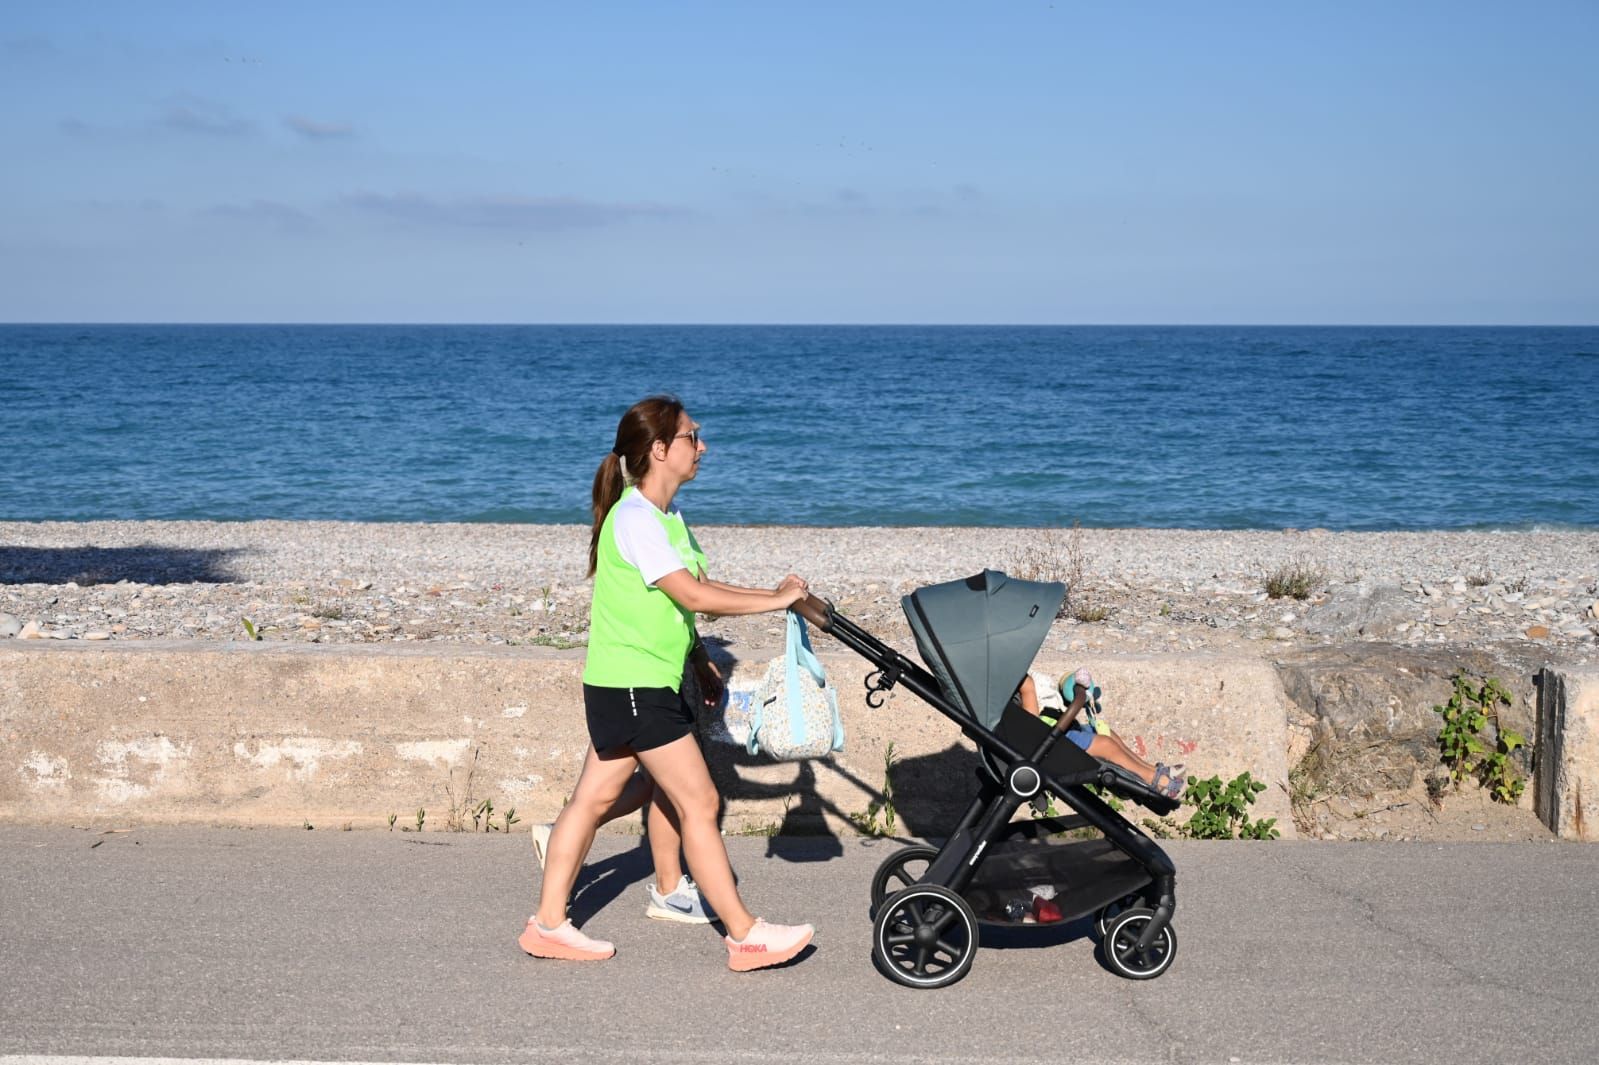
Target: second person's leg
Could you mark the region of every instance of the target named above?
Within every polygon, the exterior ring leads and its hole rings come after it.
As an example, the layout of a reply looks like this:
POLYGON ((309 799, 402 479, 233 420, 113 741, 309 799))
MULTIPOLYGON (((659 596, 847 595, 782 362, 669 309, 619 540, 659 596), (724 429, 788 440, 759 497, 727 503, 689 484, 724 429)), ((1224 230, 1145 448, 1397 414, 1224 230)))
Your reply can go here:
POLYGON ((639 759, 676 812, 681 833, 683 855, 699 889, 723 921, 730 937, 742 940, 754 922, 737 891, 724 842, 717 823, 719 798, 698 744, 693 736, 683 736, 675 741, 638 754, 639 759))
POLYGON ((719 799, 695 737, 686 735, 662 746, 638 752, 639 757, 678 812, 687 862, 705 897, 720 914, 728 933, 724 938, 730 970, 747 971, 781 965, 797 957, 811 941, 815 930, 809 925, 776 925, 752 918, 740 898, 717 822, 719 799))

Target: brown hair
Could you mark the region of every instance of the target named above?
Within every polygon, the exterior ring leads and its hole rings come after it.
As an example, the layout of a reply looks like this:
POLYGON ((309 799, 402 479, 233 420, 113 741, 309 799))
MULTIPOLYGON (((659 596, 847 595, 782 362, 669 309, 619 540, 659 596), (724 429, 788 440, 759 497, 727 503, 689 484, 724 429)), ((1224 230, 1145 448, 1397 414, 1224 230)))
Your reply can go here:
POLYGON ((592 578, 596 569, 600 533, 606 517, 621 495, 627 481, 638 484, 650 467, 652 446, 657 441, 672 442, 685 409, 681 401, 670 395, 654 395, 637 402, 624 413, 618 425, 612 451, 602 461, 594 477, 592 492, 593 520, 589 553, 588 576, 592 578), (627 477, 622 476, 624 459, 627 477))

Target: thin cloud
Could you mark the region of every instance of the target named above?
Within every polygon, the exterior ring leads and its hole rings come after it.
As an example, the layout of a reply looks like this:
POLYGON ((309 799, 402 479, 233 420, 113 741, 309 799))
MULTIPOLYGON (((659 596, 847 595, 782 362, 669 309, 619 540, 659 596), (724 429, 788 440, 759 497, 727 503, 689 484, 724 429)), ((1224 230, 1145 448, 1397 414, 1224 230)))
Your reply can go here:
POLYGON ((92 199, 81 202, 81 206, 88 210, 105 213, 150 215, 164 212, 167 206, 163 201, 151 196, 137 199, 92 199))
POLYGON ((76 138, 86 138, 91 136, 94 132, 93 128, 88 124, 76 118, 66 118, 58 121, 57 126, 58 130, 68 136, 76 138))
POLYGON ((811 201, 800 202, 793 210, 800 215, 819 217, 832 216, 867 216, 881 213, 864 192, 851 187, 840 187, 834 191, 830 200, 819 203, 811 201))
POLYGON ((312 216, 298 208, 278 201, 258 199, 246 203, 238 204, 220 204, 212 207, 206 213, 214 217, 249 223, 265 223, 285 233, 303 234, 315 231, 319 226, 312 216))
POLYGON ((956 199, 963 202, 976 202, 982 198, 982 192, 977 185, 970 183, 961 183, 954 186, 953 193, 956 199))
POLYGON ((475 228, 546 232, 602 227, 641 217, 666 217, 684 214, 683 210, 653 203, 605 203, 566 197, 529 197, 513 196, 477 197, 443 200, 412 193, 390 195, 363 191, 342 198, 340 204, 349 209, 412 224, 460 228, 475 228))
POLYGON ((323 122, 299 115, 291 115, 284 118, 284 125, 294 132, 307 140, 318 141, 352 139, 355 135, 353 125, 343 122, 323 122))
POLYGON ((37 59, 54 59, 60 55, 60 51, 51 39, 36 35, 29 36, 8 36, 0 39, 0 58, 21 61, 37 59))
POLYGON ((158 123, 163 127, 181 133, 223 138, 248 136, 256 132, 256 123, 234 116, 225 105, 190 94, 185 93, 172 98, 167 104, 158 123))

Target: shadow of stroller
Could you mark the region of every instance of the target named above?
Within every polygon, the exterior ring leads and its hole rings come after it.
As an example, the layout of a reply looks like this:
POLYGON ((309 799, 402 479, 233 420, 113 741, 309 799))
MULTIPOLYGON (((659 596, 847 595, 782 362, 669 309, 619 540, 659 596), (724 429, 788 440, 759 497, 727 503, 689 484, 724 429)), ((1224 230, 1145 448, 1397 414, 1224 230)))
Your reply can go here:
MULTIPOLYGON (((767 855, 797 862, 822 861, 843 855, 843 841, 830 827, 829 814, 834 824, 855 822, 871 805, 893 808, 896 828, 886 837, 906 843, 914 839, 936 839, 947 835, 977 791, 980 760, 974 749, 957 742, 942 750, 897 761, 892 766, 892 797, 829 757, 795 762, 796 774, 790 783, 764 783, 748 779, 741 770, 772 767, 772 759, 750 754, 741 744, 722 742, 702 743, 711 775, 724 800, 784 800, 783 818, 770 827, 767 855), (835 774, 861 793, 861 810, 852 813, 820 793, 819 780, 835 774)), ((691 669, 684 677, 685 692, 701 710, 705 733, 718 728, 730 702, 727 693, 716 707, 704 707, 691 669)), ((723 643, 707 641, 714 660, 724 676, 730 676, 739 661, 723 643)))
MULTIPOLYGON (((843 855, 843 842, 828 828, 827 813, 846 820, 848 815, 818 793, 816 765, 832 766, 828 760, 796 761, 797 777, 790 784, 764 784, 744 778, 740 769, 772 766, 772 760, 751 754, 737 742, 701 742, 714 784, 722 797, 724 817, 727 800, 784 800, 784 813, 781 821, 767 827, 767 856, 795 862, 823 861, 843 855)), ((683 679, 685 697, 700 709, 702 738, 722 729, 731 694, 725 691, 716 706, 705 706, 693 669, 687 669, 683 679)), ((738 662, 725 643, 713 639, 706 642, 713 660, 725 678, 732 675, 738 662)))

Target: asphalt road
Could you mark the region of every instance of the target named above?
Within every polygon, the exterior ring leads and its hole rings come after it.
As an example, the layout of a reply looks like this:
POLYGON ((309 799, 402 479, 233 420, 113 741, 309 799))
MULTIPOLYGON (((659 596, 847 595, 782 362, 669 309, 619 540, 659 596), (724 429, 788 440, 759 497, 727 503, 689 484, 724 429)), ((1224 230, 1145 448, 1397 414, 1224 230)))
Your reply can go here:
POLYGON ((1084 923, 988 940, 963 982, 938 992, 904 990, 877 974, 869 959, 868 880, 890 842, 730 839, 731 850, 753 910, 774 919, 814 921, 816 950, 787 969, 734 975, 715 931, 649 922, 642 917, 647 862, 635 839, 602 836, 574 911, 592 932, 618 942, 618 957, 600 965, 575 965, 528 959, 514 942, 531 908, 534 868, 526 836, 159 829, 124 832, 0 827, 0 1065, 68 1065, 66 1057, 422 1062, 1051 1062, 1596 1062, 1599 1046, 1599 848, 1557 843, 1440 845, 1295 843, 1171 844, 1179 872, 1179 953, 1172 970, 1155 982, 1128 983, 1103 968, 1084 923))

